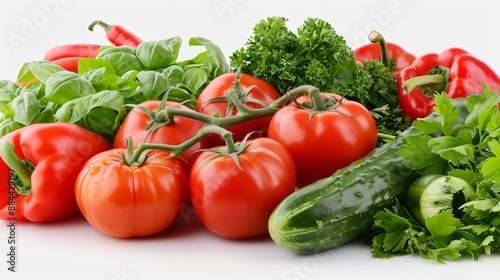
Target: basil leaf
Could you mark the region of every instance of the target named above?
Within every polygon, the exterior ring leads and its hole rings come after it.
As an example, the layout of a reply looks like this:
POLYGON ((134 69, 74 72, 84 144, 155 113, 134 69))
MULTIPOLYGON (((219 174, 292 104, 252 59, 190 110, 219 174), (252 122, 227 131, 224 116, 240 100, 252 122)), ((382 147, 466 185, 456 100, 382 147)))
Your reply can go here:
POLYGON ((96 83, 97 83, 106 77, 106 69, 104 68, 101 68, 97 69, 91 70, 82 75, 81 76, 88 80, 90 83, 94 85, 96 83))
POLYGON ((34 94, 39 100, 45 97, 45 84, 39 81, 34 81, 22 88, 21 93, 29 91, 30 92, 34 94))
POLYGON ((141 86, 141 83, 135 81, 131 81, 127 80, 115 75, 111 75, 113 76, 108 76, 97 82, 93 83, 94 87, 97 91, 111 90, 115 90, 120 92, 124 98, 128 98, 136 93, 138 88, 141 86))
POLYGON ((102 91, 95 94, 81 97, 67 102, 64 104, 57 110, 56 115, 57 119, 62 122, 68 122, 75 123, 83 118, 93 109, 99 107, 108 108, 113 110, 118 111, 122 110, 124 105, 124 100, 120 93, 116 91, 102 91))
POLYGON ((53 109, 47 108, 44 110, 34 118, 31 122, 31 124, 40 123, 53 123, 57 122, 56 118, 55 117, 53 109))
MULTIPOLYGON (((25 75, 20 79, 24 79, 27 77, 36 78, 43 83, 47 83, 46 82, 51 75, 57 72, 66 71, 61 67, 55 64, 45 60, 40 60, 36 61, 32 61, 26 64, 29 72, 31 72, 32 76, 28 75, 29 76, 25 76, 29 73, 25 73, 25 75)), ((27 81, 31 79, 26 80, 27 81)))
POLYGON ((90 82, 86 79, 73 72, 62 71, 55 73, 49 77, 46 84, 45 95, 48 100, 61 105, 71 100, 84 96, 92 94, 96 92, 94 88, 90 82))
POLYGON ((21 128, 25 126, 25 125, 22 124, 15 121, 11 119, 5 119, 4 121, 0 123, 0 138, 11 132, 21 128))
POLYGON ((142 64, 148 69, 152 70, 165 68, 173 63, 177 60, 182 42, 182 39, 177 36, 168 39, 156 41, 152 41, 144 42, 138 45, 137 50, 137 57, 142 64))
POLYGON ((114 75, 116 74, 115 70, 111 64, 101 58, 82 58, 79 60, 78 67, 78 73, 81 77, 82 76, 87 73, 94 70, 102 69, 103 75, 105 76, 114 75))
POLYGON ((121 76, 123 79, 131 81, 138 81, 137 78, 137 74, 138 76, 139 71, 135 70, 131 70, 127 72, 121 76))
POLYGON ((184 70, 184 74, 182 83, 197 97, 206 86, 209 82, 209 70, 207 66, 202 64, 197 65, 191 65, 187 66, 184 70))
POLYGON ((154 71, 141 71, 137 76, 138 80, 142 85, 140 91, 146 100, 157 100, 168 89, 168 85, 166 77, 161 73, 154 71))
POLYGON ((112 65, 116 72, 116 75, 121 76, 127 72, 131 70, 142 70, 144 67, 139 60, 136 55, 136 50, 128 46, 121 46, 119 47, 113 47, 105 48, 100 52, 98 57, 112 65))
POLYGON ((34 118, 40 113, 41 109, 40 102, 33 93, 29 92, 25 92, 17 97, 12 101, 13 116, 13 120, 20 123, 24 125, 29 125, 34 118))
POLYGON ((120 121, 122 116, 125 114, 125 110, 116 111, 110 108, 97 107, 94 108, 85 115, 83 119, 82 119, 75 124, 77 124, 104 137, 108 142, 112 143, 115 135, 121 123, 120 121))
POLYGON ((195 96, 190 93, 189 91, 184 88, 180 87, 169 87, 168 92, 168 100, 173 102, 182 103, 188 107, 192 109, 194 109, 196 101, 196 100, 195 96), (185 102, 189 100, 191 102, 185 102))
POLYGON ((23 88, 20 86, 10 81, 6 80, 1 80, 0 83, 0 113, 4 113, 10 106, 11 102, 18 96, 19 96, 23 88))
POLYGON ((183 78, 184 72, 183 68, 178 65, 171 65, 163 70, 162 72, 165 77, 166 77, 167 81, 167 83, 171 86, 181 83, 183 78))
POLYGON ((229 65, 221 49, 215 44, 211 41, 207 39, 200 37, 194 37, 189 40, 189 46, 204 46, 206 50, 205 54, 203 53, 197 56, 194 60, 194 64, 206 64, 208 68, 208 74, 211 80, 218 76, 223 74, 229 72, 229 65))
POLYGON ((30 62, 25 62, 19 71, 17 77, 17 81, 20 82, 27 82, 35 77, 30 68, 30 62))

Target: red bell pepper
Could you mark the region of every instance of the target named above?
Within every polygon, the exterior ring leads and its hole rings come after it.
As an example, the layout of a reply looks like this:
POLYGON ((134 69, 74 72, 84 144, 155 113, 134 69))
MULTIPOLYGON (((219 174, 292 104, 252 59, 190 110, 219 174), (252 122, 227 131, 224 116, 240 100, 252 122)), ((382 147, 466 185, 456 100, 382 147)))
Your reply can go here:
POLYGON ((429 53, 417 58, 412 64, 401 71, 398 77, 398 95, 402 112, 408 116, 413 120, 424 117, 434 111, 435 102, 434 93, 444 91, 452 98, 466 97, 472 94, 481 94, 484 90, 484 84, 492 90, 500 90, 500 78, 494 70, 485 63, 464 50, 459 48, 449 48, 439 54, 435 53, 429 53))
POLYGON ((370 60, 381 59, 384 64, 390 69, 393 75, 397 76, 401 70, 411 65, 416 58, 416 56, 408 52, 398 45, 385 41, 384 37, 379 32, 373 31, 367 36, 372 43, 360 47, 354 50, 354 54, 357 62, 361 65, 363 60, 370 60))
POLYGON ((48 124, 35 124, 16 130, 0 138, 0 220, 27 220, 35 222, 44 222, 58 220, 70 216, 78 211, 75 195, 75 182, 78 175, 86 161, 96 154, 111 148, 108 142, 101 136, 70 123, 52 123, 48 124))

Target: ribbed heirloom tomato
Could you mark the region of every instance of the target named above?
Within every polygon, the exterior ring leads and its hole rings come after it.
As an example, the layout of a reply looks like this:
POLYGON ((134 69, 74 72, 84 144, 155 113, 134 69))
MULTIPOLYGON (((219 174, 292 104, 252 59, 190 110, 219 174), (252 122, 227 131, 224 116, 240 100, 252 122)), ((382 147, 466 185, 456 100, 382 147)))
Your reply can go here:
POLYGON ((170 153, 163 151, 155 151, 150 153, 147 160, 139 165, 133 165, 125 164, 122 160, 121 149, 112 149, 96 155, 85 164, 77 178, 75 186, 76 200, 79 208, 86 220, 97 230, 102 233, 113 237, 124 238, 147 236, 161 232, 170 226, 174 221, 182 207, 181 196, 181 190, 187 187, 187 176, 178 159, 165 159, 170 153))
POLYGON ((377 138, 377 129, 375 121, 369 111, 360 103, 348 100, 338 95, 329 93, 321 93, 322 100, 326 105, 323 111, 316 111, 306 108, 311 102, 310 95, 305 95, 297 98, 297 103, 292 103, 278 110, 272 118, 269 127, 268 136, 284 145, 292 155, 295 164, 297 175, 297 187, 302 187, 333 174, 337 170, 368 154, 376 146, 377 138), (306 105, 302 107, 296 105, 302 103, 306 105))
POLYGON ((237 239, 255 237, 268 233, 268 220, 272 212, 281 201, 295 190, 295 168, 289 152, 279 143, 269 138, 258 138, 247 142, 248 146, 240 152, 230 155, 224 155, 225 145, 213 149, 222 151, 222 155, 211 151, 203 151, 193 165, 189 178, 191 194, 191 201, 194 209, 200 220, 210 231, 224 238, 237 239))

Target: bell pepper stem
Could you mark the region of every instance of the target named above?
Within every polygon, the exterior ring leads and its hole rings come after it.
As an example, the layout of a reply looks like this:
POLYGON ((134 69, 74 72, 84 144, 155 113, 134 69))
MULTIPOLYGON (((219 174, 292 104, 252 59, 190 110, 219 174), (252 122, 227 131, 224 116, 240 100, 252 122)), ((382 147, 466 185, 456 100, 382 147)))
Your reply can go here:
POLYGON ((410 93, 417 87, 426 86, 431 88, 435 91, 439 92, 445 90, 444 87, 447 81, 446 82, 446 77, 440 74, 436 74, 432 75, 425 75, 412 78, 404 82, 402 86, 409 93, 410 93))
POLYGON ((385 66, 389 68, 390 68, 391 64, 391 63, 386 42, 383 36, 380 32, 375 31, 371 31, 368 36, 369 40, 373 43, 378 43, 380 47, 381 53, 381 59, 385 66))
POLYGON ((5 163, 16 175, 19 179, 23 186, 14 186, 19 194, 24 194, 31 191, 31 174, 32 172, 15 153, 15 147, 12 142, 7 140, 2 140, 4 141, 0 141, 0 156, 5 163))

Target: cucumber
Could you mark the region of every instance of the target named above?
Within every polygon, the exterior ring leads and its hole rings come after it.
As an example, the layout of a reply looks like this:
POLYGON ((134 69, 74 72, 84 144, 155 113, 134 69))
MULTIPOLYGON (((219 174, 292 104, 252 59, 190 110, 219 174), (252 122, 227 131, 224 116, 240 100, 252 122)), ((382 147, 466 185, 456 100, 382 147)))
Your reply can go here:
POLYGON ((464 180, 457 177, 438 174, 430 174, 417 178, 409 187, 406 200, 406 206, 411 215, 421 224, 425 226, 425 220, 430 217, 435 215, 444 210, 452 210, 456 217, 463 216, 456 213, 462 204, 475 198, 475 190, 464 180))
MULTIPOLYGON (((392 141, 375 149, 371 153, 348 166, 335 172, 332 176, 320 180, 294 192, 282 201, 275 209, 269 219, 269 233, 274 242, 280 246, 290 251, 303 254, 314 253, 336 247, 369 234, 374 222, 374 217, 377 212, 393 206, 397 198, 403 201, 412 182, 420 176, 419 172, 406 167, 407 161, 397 154, 405 142, 406 136, 421 133, 411 126, 392 141)), ((460 109, 460 117, 456 125, 463 123, 468 114, 465 99, 453 99, 454 105, 460 109)), ((440 120, 439 116, 434 112, 425 118, 440 120)))

